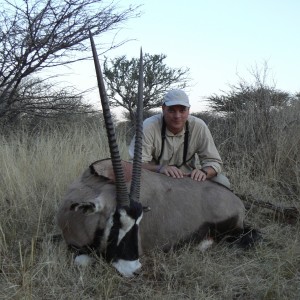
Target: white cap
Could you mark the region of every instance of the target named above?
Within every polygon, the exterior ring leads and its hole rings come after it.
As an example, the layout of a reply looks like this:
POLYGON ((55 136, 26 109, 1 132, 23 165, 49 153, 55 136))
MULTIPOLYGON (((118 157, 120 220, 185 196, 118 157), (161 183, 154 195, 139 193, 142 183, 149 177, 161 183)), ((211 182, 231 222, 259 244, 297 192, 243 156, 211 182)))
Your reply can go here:
POLYGON ((186 107, 190 107, 188 95, 183 91, 178 89, 174 89, 167 92, 167 93, 164 97, 163 104, 167 106, 181 105, 186 107))

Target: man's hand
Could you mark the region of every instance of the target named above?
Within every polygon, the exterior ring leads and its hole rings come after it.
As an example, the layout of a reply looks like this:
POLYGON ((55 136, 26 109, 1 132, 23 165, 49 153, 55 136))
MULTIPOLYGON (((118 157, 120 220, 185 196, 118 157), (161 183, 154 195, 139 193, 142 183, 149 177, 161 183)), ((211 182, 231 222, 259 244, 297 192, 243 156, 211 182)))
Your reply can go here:
POLYGON ((205 169, 194 169, 191 173, 190 175, 193 180, 200 181, 206 181, 204 180, 209 179, 217 175, 217 173, 214 169, 213 167, 205 167, 205 169))
POLYGON ((164 166, 160 168, 159 173, 164 174, 171 177, 176 178, 182 178, 187 175, 181 171, 183 170, 178 169, 176 166, 164 166))
POLYGON ((173 178, 182 178, 187 176, 191 177, 191 179, 198 181, 204 181, 213 177, 217 175, 216 171, 211 167, 207 167, 206 166, 204 170, 199 169, 195 169, 190 173, 185 173, 181 170, 175 166, 168 166, 156 165, 148 163, 143 163, 142 166, 144 168, 154 172, 160 173, 173 178))
POLYGON ((194 169, 191 173, 190 175, 193 180, 200 181, 205 181, 207 178, 207 174, 201 170, 197 169, 194 169))

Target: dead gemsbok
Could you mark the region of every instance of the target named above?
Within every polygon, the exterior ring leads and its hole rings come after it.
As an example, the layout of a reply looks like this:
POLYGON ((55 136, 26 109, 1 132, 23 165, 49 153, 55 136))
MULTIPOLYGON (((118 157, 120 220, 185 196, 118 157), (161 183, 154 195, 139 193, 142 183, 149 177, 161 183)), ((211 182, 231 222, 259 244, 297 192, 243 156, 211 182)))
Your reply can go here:
POLYGON ((141 169, 142 123, 142 106, 143 60, 141 51, 139 74, 139 88, 135 153, 133 164, 121 161, 119 154, 102 75, 92 35, 90 37, 92 47, 100 95, 111 154, 111 158, 92 163, 84 172, 70 187, 59 210, 57 219, 67 245, 76 252, 75 263, 85 265, 93 260, 93 255, 103 255, 123 276, 133 276, 141 267, 139 260, 142 251, 149 251, 158 248, 165 250, 178 246, 187 241, 202 241, 212 235, 230 233, 239 244, 243 243, 247 246, 252 244, 256 232, 244 228, 245 209, 241 200, 228 189, 211 181, 198 182, 188 178, 176 179, 157 173, 141 169), (146 206, 152 209, 143 216, 143 210, 146 206), (129 195, 128 191, 132 172, 132 180, 129 195))

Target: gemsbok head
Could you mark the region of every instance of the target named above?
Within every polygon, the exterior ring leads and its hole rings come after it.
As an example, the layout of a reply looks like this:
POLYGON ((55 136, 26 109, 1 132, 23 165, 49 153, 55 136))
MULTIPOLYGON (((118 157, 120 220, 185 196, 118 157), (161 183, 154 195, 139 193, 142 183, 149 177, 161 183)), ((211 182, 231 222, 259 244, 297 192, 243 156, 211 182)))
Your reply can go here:
POLYGON ((230 235, 230 240, 235 239, 238 244, 246 246, 252 245, 257 236, 256 231, 244 227, 245 208, 241 200, 227 188, 208 180, 203 182, 195 181, 188 177, 180 179, 176 179, 157 173, 152 172, 141 168, 142 137, 143 73, 143 63, 142 50, 140 56, 139 81, 134 163, 121 161, 100 66, 91 32, 90 37, 103 112, 110 150, 111 158, 97 161, 91 164, 75 182, 70 186, 58 211, 57 220, 68 247, 75 252, 75 264, 86 265, 93 261, 94 255, 102 256, 116 268, 124 276, 133 276, 141 267, 139 259, 143 252, 148 252, 157 248, 167 251, 188 242, 202 242, 202 246, 211 243, 212 239, 230 235), (143 209, 151 207, 151 209, 143 218, 143 209))

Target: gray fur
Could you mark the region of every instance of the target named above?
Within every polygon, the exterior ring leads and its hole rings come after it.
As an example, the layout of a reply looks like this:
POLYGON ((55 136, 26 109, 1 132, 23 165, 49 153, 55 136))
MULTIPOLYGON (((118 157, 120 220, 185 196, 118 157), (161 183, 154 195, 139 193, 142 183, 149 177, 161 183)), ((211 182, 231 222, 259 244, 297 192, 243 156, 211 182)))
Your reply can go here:
MULTIPOLYGON (((145 213, 140 225, 141 246, 144 251, 149 251, 155 248, 167 249, 210 224, 224 223, 228 220, 232 219, 236 220, 234 227, 242 230, 244 222, 245 209, 241 200, 228 189, 211 181, 198 182, 188 178, 176 179, 142 169, 140 203, 151 208, 149 212, 145 213)), ((98 169, 105 170, 101 175, 91 174, 91 170, 87 169, 78 180, 71 185, 58 212, 58 224, 62 230, 65 241, 70 245, 80 247, 89 246, 93 242, 95 230, 109 228, 109 223, 116 207, 115 186, 110 178, 105 177, 110 164, 110 160, 97 162, 98 169), (86 213, 69 210, 73 203, 94 202, 98 208, 92 213, 86 213)), ((106 247, 104 242, 101 247, 106 247)), ((130 183, 128 183, 128 191, 130 183)))

